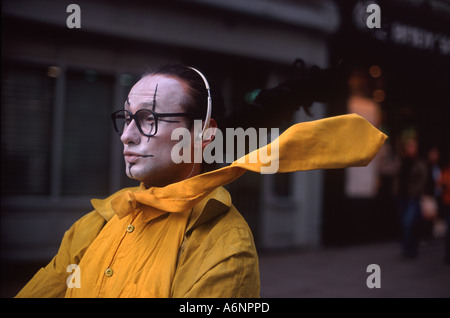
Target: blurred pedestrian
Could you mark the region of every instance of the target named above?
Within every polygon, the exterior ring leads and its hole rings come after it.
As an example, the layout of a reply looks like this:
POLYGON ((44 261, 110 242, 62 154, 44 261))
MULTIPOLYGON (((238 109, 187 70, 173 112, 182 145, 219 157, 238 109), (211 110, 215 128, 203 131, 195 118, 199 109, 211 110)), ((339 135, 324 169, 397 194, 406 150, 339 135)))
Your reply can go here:
POLYGON ((402 256, 407 259, 413 259, 418 256, 418 252, 420 236, 420 223, 422 219, 420 205, 420 198, 424 191, 427 178, 427 167, 425 161, 419 158, 418 151, 418 142, 416 136, 410 133, 402 139, 402 156, 396 182, 396 192, 398 199, 398 203, 401 231, 401 240, 402 256))
POLYGON ((443 169, 438 182, 442 189, 441 204, 442 202, 442 214, 444 219, 446 223, 445 247, 444 256, 444 264, 450 264, 450 155, 447 163, 443 169))
POLYGON ((439 163, 440 155, 439 149, 435 146, 432 146, 427 153, 427 168, 428 172, 424 192, 421 200, 421 204, 423 219, 421 223, 421 237, 427 242, 433 240, 433 230, 436 219, 437 220, 439 212, 439 204, 441 192, 441 188, 438 183, 438 179, 440 178, 441 171, 439 163))

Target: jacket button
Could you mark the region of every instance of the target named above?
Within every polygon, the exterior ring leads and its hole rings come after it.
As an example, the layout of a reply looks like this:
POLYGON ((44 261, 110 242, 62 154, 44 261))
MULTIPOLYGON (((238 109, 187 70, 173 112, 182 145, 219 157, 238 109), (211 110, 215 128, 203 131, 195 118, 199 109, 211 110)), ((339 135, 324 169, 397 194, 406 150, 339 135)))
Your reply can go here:
POLYGON ((112 269, 110 268, 109 268, 105 270, 105 274, 107 277, 111 277, 113 274, 114 273, 112 269))
POLYGON ((134 231, 135 227, 134 226, 130 224, 130 225, 127 226, 126 230, 128 233, 132 233, 134 231))

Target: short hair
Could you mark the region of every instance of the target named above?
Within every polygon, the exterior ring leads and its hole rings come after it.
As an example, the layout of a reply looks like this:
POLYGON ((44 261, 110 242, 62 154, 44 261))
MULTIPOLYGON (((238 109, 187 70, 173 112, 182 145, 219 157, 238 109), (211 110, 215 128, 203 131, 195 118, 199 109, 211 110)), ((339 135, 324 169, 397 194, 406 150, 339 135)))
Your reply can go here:
MULTIPOLYGON (((185 65, 181 64, 163 64, 149 70, 143 74, 141 78, 153 75, 163 75, 182 80, 187 86, 187 94, 186 99, 182 102, 182 106, 185 112, 197 113, 201 115, 201 119, 205 120, 207 112, 208 94, 205 84, 201 76, 196 71, 185 65)), ((216 121, 218 129, 223 131, 225 124, 225 108, 223 96, 214 81, 202 72, 207 79, 210 87, 210 92, 212 101, 211 114, 211 118, 216 121)), ((213 163, 209 164, 203 161, 202 166, 202 172, 209 171, 217 168, 217 164, 213 163)), ((193 121, 191 121, 189 129, 191 129, 193 121)))
MULTIPOLYGON (((188 66, 181 64, 163 64, 151 69, 143 74, 142 78, 151 75, 163 75, 176 78, 182 80, 187 86, 187 95, 181 106, 183 107, 184 111, 201 114, 201 119, 204 120, 207 112, 207 102, 208 94, 203 80, 199 74, 188 66)), ((211 89, 210 91, 212 102, 212 111, 211 116, 217 123, 219 129, 223 128, 225 113, 224 99, 214 82, 205 75, 208 80, 211 89)))

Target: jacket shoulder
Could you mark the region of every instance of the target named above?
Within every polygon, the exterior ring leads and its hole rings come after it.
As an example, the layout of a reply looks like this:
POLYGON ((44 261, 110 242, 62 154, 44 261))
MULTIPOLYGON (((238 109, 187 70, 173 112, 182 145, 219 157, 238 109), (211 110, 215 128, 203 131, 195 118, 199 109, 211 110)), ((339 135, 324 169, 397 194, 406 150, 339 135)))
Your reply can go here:
POLYGON ((191 233, 186 235, 180 249, 178 265, 173 285, 172 293, 173 297, 259 297, 259 291, 260 287, 258 258, 251 230, 243 217, 233 205, 228 210, 193 229, 191 233))
POLYGON ((65 233, 57 253, 47 266, 40 269, 26 285, 21 290, 16 297, 22 298, 64 297, 66 289, 66 280, 70 274, 67 271, 68 266, 72 264, 78 265, 82 257, 89 246, 96 237, 106 223, 106 220, 94 210, 88 213, 75 222, 65 233))
POLYGON ((16 297, 63 297, 66 290, 66 281, 69 274, 67 271, 68 266, 72 264, 78 264, 88 248, 98 235, 105 225, 113 216, 113 211, 108 209, 109 201, 124 191, 136 189, 138 188, 125 188, 115 193, 104 200, 92 199, 94 210, 86 214, 72 224, 72 225, 65 233, 62 239, 58 252, 46 267, 40 269, 28 283, 21 290, 16 297))

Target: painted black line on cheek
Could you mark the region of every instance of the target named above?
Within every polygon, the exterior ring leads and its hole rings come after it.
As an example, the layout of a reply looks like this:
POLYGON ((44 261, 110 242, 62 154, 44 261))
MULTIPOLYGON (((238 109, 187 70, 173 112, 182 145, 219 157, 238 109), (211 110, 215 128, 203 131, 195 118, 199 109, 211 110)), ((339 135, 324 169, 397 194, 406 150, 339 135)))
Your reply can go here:
POLYGON ((134 178, 131 171, 131 167, 135 164, 131 163, 129 165, 129 173, 131 178, 134 178))

